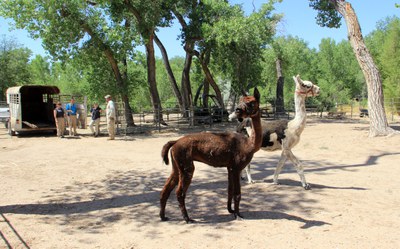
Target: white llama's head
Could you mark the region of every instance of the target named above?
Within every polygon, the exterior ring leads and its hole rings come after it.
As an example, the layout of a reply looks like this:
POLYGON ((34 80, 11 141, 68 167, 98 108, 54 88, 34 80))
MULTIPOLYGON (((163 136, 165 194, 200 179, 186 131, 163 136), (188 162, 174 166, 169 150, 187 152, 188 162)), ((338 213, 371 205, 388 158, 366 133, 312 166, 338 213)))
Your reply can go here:
POLYGON ((310 81, 302 80, 300 77, 300 75, 295 76, 297 77, 293 76, 296 86, 296 94, 303 95, 307 97, 318 96, 320 92, 320 88, 316 85, 314 84, 310 81))

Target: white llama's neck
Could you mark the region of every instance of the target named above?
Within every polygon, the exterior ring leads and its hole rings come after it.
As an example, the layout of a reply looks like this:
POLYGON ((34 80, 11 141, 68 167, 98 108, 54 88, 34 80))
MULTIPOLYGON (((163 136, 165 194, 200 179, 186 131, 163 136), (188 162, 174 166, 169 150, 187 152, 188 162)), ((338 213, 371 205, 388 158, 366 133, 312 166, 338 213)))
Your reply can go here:
POLYGON ((307 97, 302 94, 297 92, 296 91, 294 95, 295 107, 295 116, 291 123, 292 128, 299 134, 304 130, 306 122, 306 117, 305 98, 307 97))
POLYGON ((249 137, 249 145, 247 146, 249 151, 248 153, 254 153, 258 151, 261 147, 262 142, 262 138, 261 115, 259 111, 256 116, 251 118, 252 119, 251 126, 246 126, 246 131, 249 137))

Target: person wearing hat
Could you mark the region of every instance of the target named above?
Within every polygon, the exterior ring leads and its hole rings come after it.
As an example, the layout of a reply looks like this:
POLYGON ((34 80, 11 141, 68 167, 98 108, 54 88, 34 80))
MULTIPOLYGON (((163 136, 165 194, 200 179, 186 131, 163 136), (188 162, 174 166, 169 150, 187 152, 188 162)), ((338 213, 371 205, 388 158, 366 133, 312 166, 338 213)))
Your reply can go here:
POLYGON ((109 140, 114 140, 115 138, 115 127, 116 111, 114 103, 111 98, 111 95, 106 95, 105 98, 107 102, 106 113, 107 128, 109 135, 108 141, 109 140))

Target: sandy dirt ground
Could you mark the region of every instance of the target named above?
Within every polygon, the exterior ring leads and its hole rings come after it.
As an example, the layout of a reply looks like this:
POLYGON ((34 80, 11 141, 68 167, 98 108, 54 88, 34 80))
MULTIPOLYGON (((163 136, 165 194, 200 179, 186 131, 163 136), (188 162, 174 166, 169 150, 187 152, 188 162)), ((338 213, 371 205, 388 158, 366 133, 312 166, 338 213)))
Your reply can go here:
MULTIPOLYGON (((304 132, 301 141, 293 151, 304 164, 306 177, 312 188, 308 192, 301 187, 298 175, 291 164, 287 163, 280 177, 281 185, 272 185, 272 176, 281 152, 257 152, 252 161, 254 184, 242 183, 242 199, 240 207, 245 220, 237 221, 226 211, 227 187, 227 169, 214 168, 197 162, 194 178, 187 195, 187 207, 190 216, 198 222, 189 225, 183 221, 175 195, 171 193, 166 212, 171 221, 161 222, 159 218, 159 194, 171 170, 171 166, 162 165, 160 153, 162 146, 168 141, 181 137, 182 133, 156 133, 119 137, 114 141, 107 141, 106 137, 92 138, 87 130, 78 130, 80 137, 60 139, 53 136, 37 135, 10 138, 3 127, 0 131, 0 248, 222 248, 400 248, 400 136, 368 138, 368 123, 340 121, 316 121, 310 120, 304 132)), ((399 130, 400 124, 394 122, 393 127, 399 130)))

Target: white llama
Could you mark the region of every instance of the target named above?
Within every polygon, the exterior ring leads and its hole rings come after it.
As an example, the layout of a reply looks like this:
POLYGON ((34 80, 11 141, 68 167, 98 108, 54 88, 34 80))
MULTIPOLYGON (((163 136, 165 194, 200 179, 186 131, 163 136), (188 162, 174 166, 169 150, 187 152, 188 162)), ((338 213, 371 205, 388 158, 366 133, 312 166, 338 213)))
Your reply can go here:
MULTIPOLYGON (((275 170, 273 181, 274 184, 278 184, 278 177, 287 159, 289 159, 294 165, 300 177, 303 188, 309 190, 310 186, 306 181, 303 170, 303 167, 298 159, 294 155, 291 150, 300 140, 300 136, 304 129, 306 124, 306 115, 305 98, 319 95, 320 89, 318 86, 309 81, 303 81, 298 74, 296 77, 293 77, 296 87, 294 95, 295 107, 295 117, 290 121, 286 120, 262 121, 263 139, 261 150, 270 151, 274 151, 280 149, 282 149, 281 157, 275 170)), ((250 126, 251 120, 245 119, 238 127, 238 131, 245 131, 249 136, 251 131, 250 126)), ((246 168, 247 179, 249 183, 253 183, 250 170, 250 163, 246 168)))

